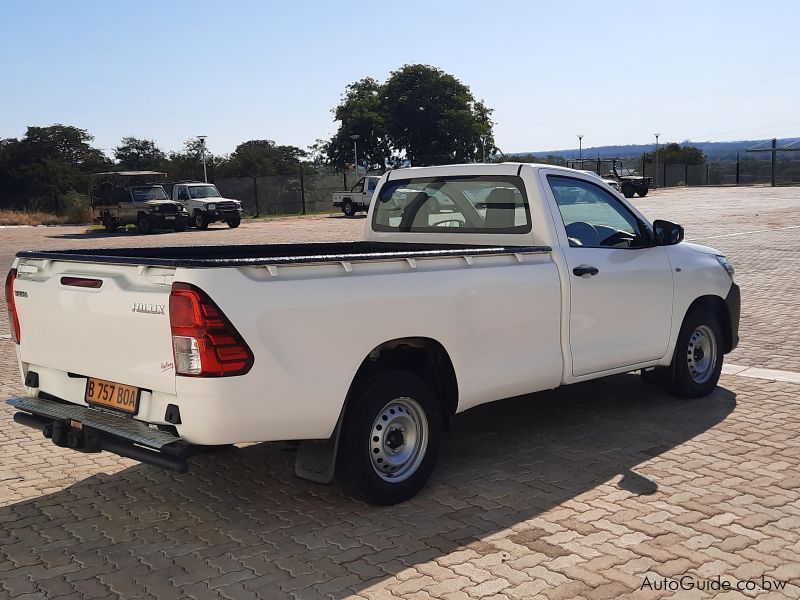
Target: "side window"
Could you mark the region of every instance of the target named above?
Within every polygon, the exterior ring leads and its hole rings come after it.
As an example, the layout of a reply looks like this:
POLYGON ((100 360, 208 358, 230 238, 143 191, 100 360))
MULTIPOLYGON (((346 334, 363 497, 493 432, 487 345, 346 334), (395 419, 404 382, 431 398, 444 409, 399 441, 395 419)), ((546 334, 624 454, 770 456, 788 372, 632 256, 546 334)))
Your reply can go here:
POLYGON ((368 186, 367 191, 369 192, 373 192, 377 186, 378 180, 373 178, 368 180, 368 186))
POLYGON ((647 233, 631 211, 609 192, 598 185, 583 180, 560 176, 548 175, 547 179, 558 205, 569 241, 570 247, 639 248, 647 246, 647 233))
POLYGON ((360 193, 363 191, 364 185, 364 180, 363 178, 356 183, 351 190, 351 192, 360 193))
POLYGON ((185 187, 180 187, 178 190, 178 200, 190 200, 189 196, 188 189, 185 187))

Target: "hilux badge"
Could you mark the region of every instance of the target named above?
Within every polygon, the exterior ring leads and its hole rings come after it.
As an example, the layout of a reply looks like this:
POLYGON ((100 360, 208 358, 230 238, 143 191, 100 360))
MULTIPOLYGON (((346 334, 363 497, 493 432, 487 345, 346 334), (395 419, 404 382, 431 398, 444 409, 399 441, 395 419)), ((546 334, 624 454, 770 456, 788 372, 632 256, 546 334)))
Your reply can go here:
POLYGON ((132 312, 147 314, 164 315, 165 313, 165 305, 156 304, 138 303, 133 303, 132 312))

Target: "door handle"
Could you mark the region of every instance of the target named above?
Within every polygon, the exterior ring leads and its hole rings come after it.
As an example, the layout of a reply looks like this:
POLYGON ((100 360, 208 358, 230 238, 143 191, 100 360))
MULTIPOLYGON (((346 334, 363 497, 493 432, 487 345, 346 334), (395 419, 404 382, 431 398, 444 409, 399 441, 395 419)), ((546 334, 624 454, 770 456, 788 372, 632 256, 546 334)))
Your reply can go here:
POLYGON ((598 274, 599 270, 594 267, 583 265, 576 267, 573 270, 574 275, 579 276, 587 275, 594 276, 598 274))

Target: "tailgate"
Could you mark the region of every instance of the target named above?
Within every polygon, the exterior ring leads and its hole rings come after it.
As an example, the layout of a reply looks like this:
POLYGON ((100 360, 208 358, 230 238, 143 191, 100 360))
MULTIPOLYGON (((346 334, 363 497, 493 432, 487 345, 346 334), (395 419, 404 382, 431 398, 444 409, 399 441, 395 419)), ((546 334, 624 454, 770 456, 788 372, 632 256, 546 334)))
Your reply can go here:
POLYGON ((174 269, 52 260, 20 259, 15 287, 16 303, 21 329, 20 357, 24 363, 50 368, 81 376, 93 377, 171 394, 175 394, 175 377, 169 316, 169 298, 174 269))

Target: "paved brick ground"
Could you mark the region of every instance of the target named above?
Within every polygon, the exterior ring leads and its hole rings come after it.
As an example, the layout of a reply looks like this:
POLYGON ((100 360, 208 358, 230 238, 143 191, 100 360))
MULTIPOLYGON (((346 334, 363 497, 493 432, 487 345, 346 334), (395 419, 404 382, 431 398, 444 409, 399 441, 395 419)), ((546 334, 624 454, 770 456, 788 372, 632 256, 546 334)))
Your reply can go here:
MULTIPOLYGON (((107 454, 83 455, 55 448, 33 431, 12 425, 8 408, 0 408, 0 598, 449 598, 571 598, 664 597, 677 592, 640 590, 641 584, 689 574, 697 581, 721 577, 723 581, 791 581, 783 591, 678 592, 680 598, 800 597, 800 384, 725 375, 715 394, 695 402, 678 401, 640 383, 635 375, 622 376, 473 409, 457 419, 430 485, 416 498, 400 506, 376 509, 348 499, 337 486, 317 486, 294 478, 290 445, 262 444, 196 457, 190 473, 179 477, 107 454)), ((664 191, 637 202, 648 215, 684 222, 688 238, 723 249, 736 265, 744 299, 741 347, 728 358, 734 364, 800 372, 800 312, 797 307, 800 228, 800 188, 743 188, 664 191)), ((4 271, 17 248, 264 242, 358 238, 364 220, 316 218, 243 225, 240 229, 150 236, 85 236, 83 228, 0 229, 0 268, 4 271)), ((0 318, 0 396, 21 392, 4 313, 0 318)))

